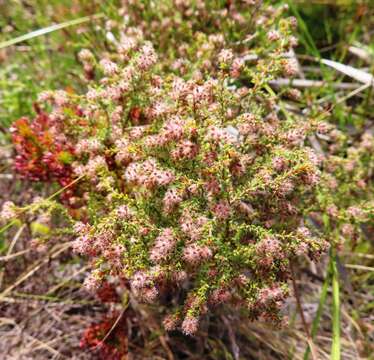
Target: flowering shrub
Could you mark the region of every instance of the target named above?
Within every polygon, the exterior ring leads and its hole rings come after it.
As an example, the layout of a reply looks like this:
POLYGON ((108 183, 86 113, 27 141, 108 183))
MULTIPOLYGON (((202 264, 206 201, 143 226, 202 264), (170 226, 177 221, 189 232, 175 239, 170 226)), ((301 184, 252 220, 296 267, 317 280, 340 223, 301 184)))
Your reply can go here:
MULTIPOLYGON (((318 154, 308 145, 307 137, 321 132, 333 136, 333 130, 313 117, 303 120, 280 109, 282 105, 269 87, 269 81, 277 75, 292 76, 298 72, 297 63, 286 55, 296 42, 292 35, 295 19, 280 19, 280 9, 267 8, 257 13, 257 1, 230 2, 217 6, 214 1, 190 3, 176 1, 177 11, 161 1, 146 11, 151 25, 140 18, 143 10, 140 2, 127 1, 124 9, 129 17, 126 30, 118 30, 109 22, 111 50, 99 59, 88 49, 80 51, 79 58, 89 81, 87 92, 81 95, 59 91, 48 91, 40 95, 39 103, 43 109, 31 124, 24 118, 15 123, 13 140, 17 154, 15 169, 33 180, 56 180, 63 186, 73 179, 82 178, 68 198, 67 206, 81 210, 73 213, 74 250, 90 259, 94 270, 85 282, 88 289, 97 290, 104 280, 113 277, 127 281, 133 295, 140 301, 152 303, 160 299, 174 310, 164 318, 164 326, 168 331, 180 327, 186 335, 196 333, 201 315, 220 304, 230 304, 247 310, 252 320, 261 317, 274 322, 280 322, 282 303, 288 293, 289 263, 301 255, 315 259, 327 249, 330 232, 310 227, 310 218, 319 220, 329 205, 328 214, 336 214, 331 194, 326 194, 326 183, 340 166, 347 167, 354 159, 367 157, 365 151, 350 149, 348 159, 318 154), (163 13, 161 26, 152 20, 157 12, 163 13)), ((366 221, 373 206, 363 209, 350 206, 341 217, 366 221)), ((372 138, 365 136, 359 150, 374 146, 372 138)), ((12 205, 7 203, 5 216, 11 217, 12 205)), ((366 184, 357 179, 360 188, 365 188, 366 184)), ((342 183, 346 173, 339 173, 342 183)), ((341 226, 348 232, 349 223, 341 226)))

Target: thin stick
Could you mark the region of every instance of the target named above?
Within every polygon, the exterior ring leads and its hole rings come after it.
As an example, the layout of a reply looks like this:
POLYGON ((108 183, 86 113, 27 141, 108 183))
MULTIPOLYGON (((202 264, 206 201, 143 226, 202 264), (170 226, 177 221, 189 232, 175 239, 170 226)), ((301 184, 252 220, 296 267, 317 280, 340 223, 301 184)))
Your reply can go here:
POLYGON ((315 87, 320 88, 326 86, 330 86, 335 89, 348 90, 353 90, 359 88, 361 84, 355 83, 351 83, 347 82, 341 83, 329 83, 325 81, 321 80, 297 79, 278 78, 270 81, 269 84, 274 87, 288 86, 292 86, 298 88, 310 88, 315 87))
POLYGON ((84 23, 89 21, 98 19, 103 17, 105 15, 100 13, 92 16, 88 16, 68 21, 58 24, 53 25, 40 29, 31 32, 12 39, 6 41, 0 42, 0 49, 8 47, 31 39, 40 36, 44 35, 48 33, 68 27, 84 23))

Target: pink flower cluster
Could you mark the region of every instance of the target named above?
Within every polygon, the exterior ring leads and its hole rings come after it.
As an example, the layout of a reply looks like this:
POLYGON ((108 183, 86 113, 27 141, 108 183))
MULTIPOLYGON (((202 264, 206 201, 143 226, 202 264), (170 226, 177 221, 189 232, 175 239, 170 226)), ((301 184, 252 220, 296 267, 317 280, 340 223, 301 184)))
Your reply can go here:
POLYGON ((143 162, 134 162, 129 165, 126 169, 125 173, 125 177, 127 181, 143 186, 146 188, 151 189, 157 186, 163 186, 167 185, 171 183, 175 180, 175 176, 173 174, 170 170, 161 170, 155 159, 151 158, 146 160, 143 162))
POLYGON ((176 239, 171 228, 164 228, 161 233, 155 240, 154 246, 151 250, 150 255, 151 260, 157 263, 161 262, 169 256, 173 250, 176 244, 176 239))

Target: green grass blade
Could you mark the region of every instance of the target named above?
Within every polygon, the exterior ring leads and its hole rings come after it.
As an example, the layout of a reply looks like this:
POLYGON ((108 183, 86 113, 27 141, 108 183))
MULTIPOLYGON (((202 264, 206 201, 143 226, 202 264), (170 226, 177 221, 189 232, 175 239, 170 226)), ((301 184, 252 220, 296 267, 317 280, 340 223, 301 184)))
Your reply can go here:
POLYGON ((303 37, 301 37, 301 42, 302 40, 303 44, 310 54, 318 58, 320 58, 320 54, 310 33, 306 24, 302 18, 293 1, 288 1, 288 4, 292 12, 297 19, 298 20, 298 24, 303 35, 303 37))
POLYGON ((339 279, 335 254, 333 252, 332 263, 332 284, 333 292, 332 315, 332 327, 333 335, 331 353, 331 360, 340 360, 341 356, 340 328, 340 298, 339 279))
MULTIPOLYGON (((311 337, 313 341, 317 333, 324 306, 326 302, 328 290, 330 284, 331 278, 331 271, 332 263, 331 260, 328 266, 328 270, 322 287, 318 306, 317 310, 316 315, 313 321, 311 331, 311 337)), ((304 360, 308 360, 310 355, 311 350, 309 346, 307 346, 307 347, 304 354, 304 360)))
POLYGON ((36 37, 40 36, 65 28, 98 19, 105 15, 100 13, 92 16, 88 16, 72 20, 67 21, 62 23, 53 25, 40 29, 31 32, 12 39, 0 42, 0 49, 4 48, 26 41, 36 37))

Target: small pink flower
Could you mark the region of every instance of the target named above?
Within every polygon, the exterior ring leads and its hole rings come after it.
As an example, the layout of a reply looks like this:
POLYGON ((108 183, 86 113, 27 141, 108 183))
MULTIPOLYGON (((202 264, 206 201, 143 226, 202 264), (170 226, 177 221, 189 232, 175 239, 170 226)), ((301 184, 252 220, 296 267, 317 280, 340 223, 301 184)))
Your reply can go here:
POLYGON ((140 70, 146 71, 150 69, 157 61, 157 55, 153 47, 150 43, 148 43, 142 47, 140 51, 140 55, 137 59, 137 64, 140 70))
POLYGON ((94 56, 90 50, 86 49, 82 49, 78 54, 78 57, 81 62, 86 63, 92 63, 94 60, 94 56))
POLYGON ((188 245, 184 248, 183 255, 183 259, 188 263, 191 265, 196 265, 202 262, 207 259, 211 258, 213 254, 211 250, 206 246, 202 246, 195 244, 190 244, 192 245, 188 245))
POLYGON ((274 286, 261 289, 258 296, 259 298, 259 302, 265 306, 273 302, 279 301, 283 299, 285 295, 283 291, 279 286, 275 285, 274 286))
POLYGON ((131 289, 134 291, 138 291, 150 285, 150 278, 148 274, 147 274, 143 271, 137 271, 132 277, 130 281, 131 289))
POLYGON ((172 315, 169 315, 165 317, 163 321, 163 325, 166 331, 172 331, 176 329, 178 324, 178 320, 176 316, 172 315))
POLYGON ((67 105, 69 101, 68 93, 63 90, 58 90, 54 93, 53 98, 54 96, 54 101, 56 105, 61 107, 67 105))
POLYGON ((155 243, 150 253, 150 259, 155 262, 160 262, 166 259, 174 249, 176 243, 176 239, 171 228, 167 228, 163 229, 160 235, 156 238, 155 243))
POLYGON ((123 220, 127 220, 131 217, 132 213, 132 212, 128 206, 126 205, 122 205, 118 207, 116 211, 119 218, 123 220))
POLYGON ((147 303, 153 303, 157 298, 159 293, 156 287, 152 286, 153 287, 146 288, 142 290, 139 294, 141 300, 147 303))
POLYGON ((220 202, 215 205, 214 206, 212 210, 216 217, 221 220, 225 220, 226 219, 230 216, 231 208, 229 204, 226 200, 221 200, 220 202))
POLYGON ((242 59, 238 58, 236 58, 233 62, 231 66, 230 75, 234 78, 239 78, 241 74, 242 70, 244 66, 244 62, 242 59))
POLYGON ((14 203, 10 201, 5 201, 2 207, 2 209, 0 215, 1 218, 7 221, 15 217, 16 217, 16 207, 14 203))
POLYGON ((219 289, 215 289, 211 294, 209 300, 212 304, 216 305, 218 304, 225 303, 231 300, 232 296, 231 292, 228 289, 220 288, 219 289))
POLYGON ((83 286, 87 291, 92 292, 96 291, 100 286, 102 282, 102 281, 96 272, 95 271, 85 278, 83 286))
POLYGON ((353 218, 356 218, 361 219, 364 214, 363 210, 360 208, 356 206, 352 206, 347 209, 347 214, 353 218))
POLYGON ((292 77, 294 76, 299 72, 299 68, 297 60, 290 58, 292 59, 285 59, 283 62, 283 68, 284 74, 288 77, 292 77))
POLYGON ((176 188, 171 188, 167 190, 163 199, 163 209, 166 214, 170 213, 183 199, 179 192, 176 188))
POLYGON ((223 49, 218 55, 218 61, 221 63, 226 64, 230 64, 232 61, 234 57, 233 53, 231 49, 223 49))
POLYGON ((256 252, 260 255, 265 256, 271 258, 281 258, 282 256, 282 249, 281 244, 279 240, 273 236, 268 236, 264 237, 256 246, 256 252))
POLYGON ((181 327, 184 334, 189 335, 193 335, 197 332, 199 323, 199 319, 197 317, 187 316, 183 321, 181 327))
POLYGON ((279 32, 275 30, 272 30, 268 32, 267 37, 269 40, 273 42, 279 40, 280 38, 280 34, 279 32))
POLYGON ((283 171, 286 167, 287 164, 286 159, 280 156, 277 156, 272 159, 272 164, 275 171, 279 172, 283 171))
POLYGON ((187 159, 192 159, 196 157, 198 153, 198 145, 188 140, 185 140, 180 143, 177 146, 172 152, 171 155, 174 160, 187 159))
POLYGON ((112 76, 116 74, 119 70, 118 65, 113 62, 107 59, 102 59, 100 62, 100 66, 102 67, 104 74, 108 76, 112 76))

